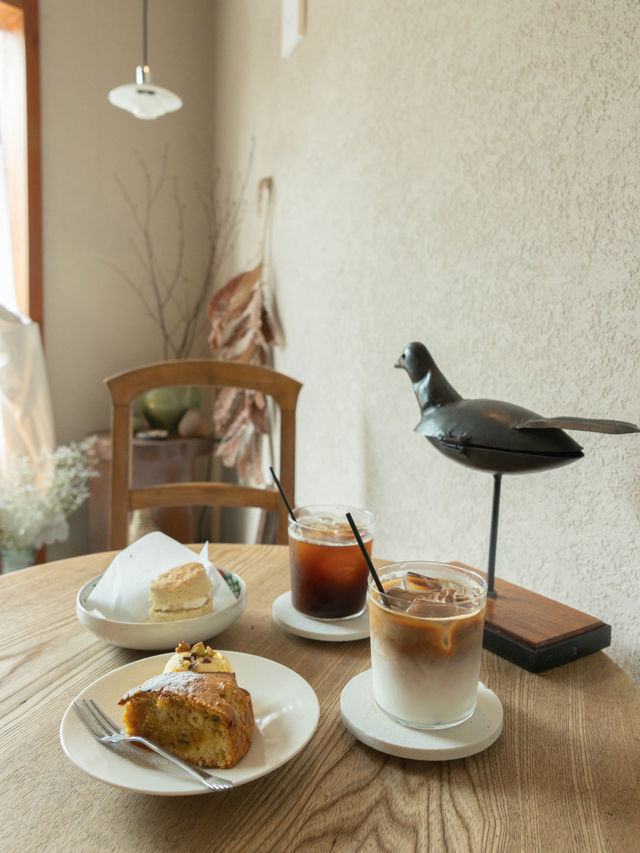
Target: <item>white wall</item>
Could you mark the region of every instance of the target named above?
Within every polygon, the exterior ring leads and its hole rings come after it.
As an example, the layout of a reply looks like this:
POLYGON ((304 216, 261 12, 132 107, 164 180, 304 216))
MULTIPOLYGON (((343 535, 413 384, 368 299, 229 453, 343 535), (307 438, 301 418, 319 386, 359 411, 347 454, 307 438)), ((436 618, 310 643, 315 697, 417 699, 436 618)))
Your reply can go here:
MULTIPOLYGON (((343 500, 371 506, 379 515, 375 552, 382 557, 456 559, 484 568, 487 564, 492 478, 449 462, 411 430, 420 416, 407 376, 392 367, 407 342, 423 340, 452 384, 464 395, 509 400, 548 416, 567 414, 639 421, 638 184, 640 176, 637 39, 640 11, 634 2, 511 2, 507 0, 406 2, 309 0, 309 34, 291 59, 279 59, 279 3, 222 0, 214 4, 215 162, 240 168, 236 147, 256 137, 255 175, 272 174, 277 188, 273 252, 279 304, 288 341, 277 357, 278 367, 301 380, 297 483, 297 501, 343 500)), ((636 618, 640 556, 640 437, 573 433, 585 449, 585 459, 558 471, 503 479, 497 575, 573 605, 613 624, 612 655, 640 680, 640 635, 636 618)))
MULTIPOLYGON (((117 175, 144 214, 145 182, 140 156, 154 181, 161 173, 163 158, 167 155, 169 176, 178 178, 182 200, 187 204, 186 271, 199 275, 204 244, 194 190, 196 180, 206 185, 212 177, 212 118, 210 109, 212 32, 211 5, 197 0, 152 0, 148 14, 148 58, 154 82, 180 94, 184 103, 182 110, 153 121, 141 121, 107 102, 109 89, 135 80, 135 67, 142 62, 142 2, 127 0, 48 0, 40 3, 44 249, 45 341, 58 442, 63 443, 109 425, 109 398, 102 379, 122 369, 162 358, 161 338, 132 289, 114 269, 113 264, 136 278, 141 272, 132 240, 141 245, 132 217, 116 181, 117 175)), ((163 270, 169 271, 178 245, 170 183, 153 209, 152 230, 162 251, 163 270)), ((50 558, 87 550, 86 507, 73 519, 71 540, 48 550, 50 558)))
MULTIPOLYGON (((338 500, 369 505, 379 515, 375 553, 386 558, 457 559, 484 568, 487 559, 492 480, 448 461, 411 430, 419 417, 408 379, 392 366, 408 341, 423 340, 450 381, 464 395, 510 400, 547 416, 567 414, 639 421, 638 196, 640 164, 637 87, 640 11, 633 0, 428 1, 309 0, 309 32, 292 59, 280 59, 280 3, 276 0, 192 0, 150 3, 150 23, 160 8, 164 26, 150 25, 150 60, 156 82, 183 94, 185 109, 148 126, 107 105, 106 90, 128 79, 140 59, 136 4, 47 0, 42 9, 46 334, 59 437, 65 441, 106 423, 108 407, 102 377, 157 354, 157 342, 134 299, 103 261, 128 255, 129 223, 111 173, 136 175, 131 151, 143 148, 157 165, 167 142, 181 176, 243 172, 252 137, 256 140, 251 185, 268 173, 275 179, 274 280, 287 340, 276 365, 304 383, 299 410, 297 500, 338 500)), ((573 433, 585 449, 585 459, 558 471, 504 479, 497 574, 584 610, 613 624, 611 655, 640 681, 640 634, 636 617, 640 555, 640 437, 573 433)), ((236 267, 255 259, 260 222, 251 187, 236 267)), ((69 546, 82 550, 82 529, 69 546)))

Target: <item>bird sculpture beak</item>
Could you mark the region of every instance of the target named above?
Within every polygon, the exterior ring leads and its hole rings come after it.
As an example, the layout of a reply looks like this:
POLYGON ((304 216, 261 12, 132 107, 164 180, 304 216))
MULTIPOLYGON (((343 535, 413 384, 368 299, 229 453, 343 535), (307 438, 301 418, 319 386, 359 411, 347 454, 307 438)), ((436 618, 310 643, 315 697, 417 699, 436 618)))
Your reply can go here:
POLYGON ((403 366, 402 356, 395 362, 394 367, 397 368, 402 368, 403 366))

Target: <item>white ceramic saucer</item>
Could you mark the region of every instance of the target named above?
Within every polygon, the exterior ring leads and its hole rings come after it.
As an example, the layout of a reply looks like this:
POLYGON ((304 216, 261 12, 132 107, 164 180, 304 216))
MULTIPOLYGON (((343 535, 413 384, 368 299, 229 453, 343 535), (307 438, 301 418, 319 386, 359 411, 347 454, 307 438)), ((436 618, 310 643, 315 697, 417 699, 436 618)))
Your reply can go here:
POLYGON ((460 725, 447 729, 427 731, 409 728, 396 723, 380 711, 373 698, 372 687, 372 674, 370 669, 350 679, 341 694, 340 705, 341 718, 345 726, 358 740, 378 750, 394 756, 421 760, 438 761, 462 758, 475 754, 485 749, 495 742, 501 733, 503 724, 503 710, 499 698, 483 684, 479 683, 477 708, 472 717, 460 725))
POLYGON ((369 637, 369 617, 367 608, 361 616, 346 619, 332 620, 317 620, 299 613, 292 605, 291 592, 287 591, 277 598, 274 602, 272 610, 273 620, 280 626, 291 633, 304 638, 325 641, 342 642, 362 639, 369 637))

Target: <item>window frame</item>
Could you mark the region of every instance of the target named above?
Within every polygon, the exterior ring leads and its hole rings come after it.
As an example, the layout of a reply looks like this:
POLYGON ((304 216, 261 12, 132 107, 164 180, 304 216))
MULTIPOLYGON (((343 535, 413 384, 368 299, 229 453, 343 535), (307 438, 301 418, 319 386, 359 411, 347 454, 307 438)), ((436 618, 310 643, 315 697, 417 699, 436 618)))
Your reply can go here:
POLYGON ((42 335, 44 327, 42 215, 41 131, 40 84, 39 33, 39 19, 38 0, 2 0, 3 5, 22 11, 23 17, 25 56, 26 97, 27 182, 28 296, 28 313, 31 319, 38 323, 42 335))

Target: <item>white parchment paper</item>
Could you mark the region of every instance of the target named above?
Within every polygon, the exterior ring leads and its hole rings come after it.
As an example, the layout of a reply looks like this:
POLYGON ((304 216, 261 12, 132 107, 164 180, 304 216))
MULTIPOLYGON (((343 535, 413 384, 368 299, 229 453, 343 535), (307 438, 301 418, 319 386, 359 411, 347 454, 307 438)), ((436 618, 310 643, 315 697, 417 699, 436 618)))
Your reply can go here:
POLYGON ((116 621, 145 622, 149 612, 149 586, 151 581, 167 570, 191 561, 200 562, 205 568, 213 586, 212 593, 214 614, 236 602, 235 597, 213 563, 208 558, 208 543, 203 546, 200 555, 161 532, 152 532, 138 540, 117 555, 87 599, 87 609, 97 610, 105 617, 116 621))

